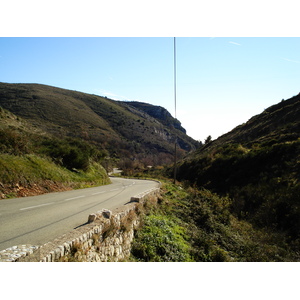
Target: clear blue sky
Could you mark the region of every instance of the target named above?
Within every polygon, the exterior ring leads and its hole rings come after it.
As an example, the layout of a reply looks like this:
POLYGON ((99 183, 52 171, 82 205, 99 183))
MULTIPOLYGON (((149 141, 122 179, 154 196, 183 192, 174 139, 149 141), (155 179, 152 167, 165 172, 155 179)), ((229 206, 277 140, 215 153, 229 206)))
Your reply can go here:
MULTIPOLYGON (((177 83, 177 117, 191 137, 203 141, 209 134, 214 139, 246 121, 252 116, 261 113, 265 108, 300 93, 300 38, 248 38, 228 37, 214 38, 176 37, 177 83)), ((113 99, 142 101, 165 107, 174 116, 173 41, 172 37, 145 38, 139 37, 66 38, 36 37, 29 38, 23 37, 12 38, 1 37, 0 42, 0 81, 11 83, 39 83, 108 97, 113 99)))

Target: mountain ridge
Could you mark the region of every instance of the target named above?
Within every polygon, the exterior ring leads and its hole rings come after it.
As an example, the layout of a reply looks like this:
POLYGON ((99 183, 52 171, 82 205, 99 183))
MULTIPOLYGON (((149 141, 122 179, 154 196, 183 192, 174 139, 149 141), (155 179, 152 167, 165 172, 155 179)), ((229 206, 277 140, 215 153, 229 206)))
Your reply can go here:
POLYGON ((273 105, 266 109, 261 113, 250 118, 247 122, 236 127, 232 130, 213 141, 205 148, 210 148, 214 146, 230 142, 243 143, 247 145, 258 141, 269 140, 272 136, 283 135, 287 135, 286 137, 293 139, 290 135, 291 134, 296 138, 300 136, 296 133, 300 131, 299 117, 300 113, 300 94, 299 94, 273 105))
MULTIPOLYGON (((35 126, 56 136, 72 136, 81 138, 108 150, 111 156, 120 158, 124 157, 134 160, 139 160, 151 165, 161 164, 170 162, 174 154, 174 146, 175 137, 178 136, 179 151, 183 153, 195 150, 198 146, 198 142, 187 136, 183 130, 176 129, 172 124, 177 122, 169 113, 171 122, 162 124, 161 120, 150 115, 145 111, 139 110, 125 102, 108 99, 110 98, 39 84, 22 84, 0 83, 0 106, 25 119, 35 126)), ((155 106, 146 104, 154 110, 155 106)))

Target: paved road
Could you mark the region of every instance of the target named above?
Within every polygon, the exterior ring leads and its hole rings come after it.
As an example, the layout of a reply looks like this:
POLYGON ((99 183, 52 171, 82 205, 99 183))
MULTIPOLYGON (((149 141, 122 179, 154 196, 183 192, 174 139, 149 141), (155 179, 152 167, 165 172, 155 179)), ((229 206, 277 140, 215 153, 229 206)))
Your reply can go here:
POLYGON ((112 210, 128 203, 131 197, 150 189, 158 186, 158 183, 152 181, 117 178, 111 178, 113 184, 98 187, 55 193, 51 193, 38 196, 0 200, 0 251, 9 247, 22 244, 41 245, 58 237, 87 222, 89 214, 104 208, 112 210))

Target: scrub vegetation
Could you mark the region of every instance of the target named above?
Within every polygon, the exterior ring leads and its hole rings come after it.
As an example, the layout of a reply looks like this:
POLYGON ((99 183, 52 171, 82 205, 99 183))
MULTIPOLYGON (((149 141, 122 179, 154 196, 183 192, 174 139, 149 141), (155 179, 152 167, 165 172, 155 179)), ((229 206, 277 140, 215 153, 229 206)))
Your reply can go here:
POLYGON ((106 172, 101 163, 106 154, 87 142, 74 138, 57 138, 33 128, 23 120, 6 111, 1 108, 0 115, 1 120, 0 133, 0 172, 1 176, 0 183, 0 188, 1 198, 6 198, 29 195, 51 191, 100 185, 106 184, 110 182, 106 172))
POLYGON ((231 211, 232 200, 228 197, 222 197, 203 188, 197 188, 179 184, 175 185, 168 181, 164 181, 162 199, 160 205, 154 207, 144 215, 142 227, 136 232, 132 250, 131 261, 146 261, 175 262, 184 261, 207 262, 242 262, 299 261, 300 257, 299 248, 289 244, 287 237, 284 233, 257 227, 245 220, 237 218, 231 211))
POLYGON ((109 153, 105 162, 106 168, 118 166, 124 169, 138 169, 149 165, 153 166, 166 164, 172 162, 175 136, 177 136, 180 145, 177 151, 182 155, 197 148, 199 143, 186 134, 179 121, 173 118, 167 110, 159 106, 130 102, 112 100, 105 97, 38 84, 16 84, 0 83, 0 107, 27 121, 35 130, 40 129, 53 136, 61 138, 70 137, 82 140, 94 145, 98 148, 109 153))
MULTIPOLYGON (((196 261, 300 261, 300 255, 300 141, 300 94, 290 99, 281 102, 267 109, 261 114, 256 116, 215 141, 209 140, 196 151, 180 161, 177 166, 177 185, 165 184, 164 198, 166 202, 155 214, 164 215, 186 229, 184 238, 189 245, 188 249, 189 259, 196 261)), ((157 178, 173 178, 173 166, 165 169, 156 168, 146 172, 143 176, 153 176, 157 178)), ((147 255, 139 252, 139 260, 149 260, 147 255)), ((137 234, 138 239, 143 235, 137 234)))

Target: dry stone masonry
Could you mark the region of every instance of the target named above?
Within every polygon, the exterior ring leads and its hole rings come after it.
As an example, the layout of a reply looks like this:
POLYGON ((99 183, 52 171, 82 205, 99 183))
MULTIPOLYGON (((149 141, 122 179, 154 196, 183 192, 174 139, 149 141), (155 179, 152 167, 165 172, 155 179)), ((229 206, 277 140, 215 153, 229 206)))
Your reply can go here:
POLYGON ((124 261, 129 258, 131 250, 131 246, 134 236, 134 230, 139 226, 140 222, 139 216, 142 208, 146 201, 156 201, 160 192, 160 188, 155 188, 131 198, 130 203, 119 209, 113 212, 105 209, 89 215, 87 224, 76 229, 71 232, 41 246, 24 245, 16 246, 7 249, 0 252, 0 261, 39 262, 76 261, 91 262, 110 262, 124 261))
POLYGON ((26 257, 26 256, 31 254, 38 249, 38 246, 28 245, 16 245, 18 246, 14 246, 1 251, 0 252, 0 262, 12 262, 18 260, 19 258, 26 257))

